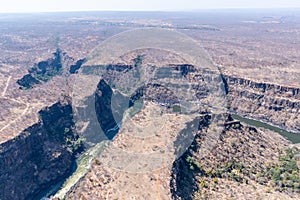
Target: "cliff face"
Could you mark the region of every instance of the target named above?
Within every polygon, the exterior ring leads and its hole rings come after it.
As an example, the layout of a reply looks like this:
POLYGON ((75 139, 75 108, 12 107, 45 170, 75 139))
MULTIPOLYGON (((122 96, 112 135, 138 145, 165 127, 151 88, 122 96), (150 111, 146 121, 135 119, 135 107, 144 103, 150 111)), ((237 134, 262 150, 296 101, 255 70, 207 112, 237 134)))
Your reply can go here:
POLYGON ((73 154, 80 149, 80 144, 77 145, 78 137, 72 130, 74 125, 72 115, 72 107, 68 104, 63 106, 61 103, 57 103, 39 112, 40 116, 40 121, 32 126, 26 129, 16 138, 0 145, 0 200, 36 199, 41 193, 62 180, 71 173, 74 166, 74 158, 73 154))
POLYGON ((299 169, 297 166, 295 156, 299 150, 297 149, 290 149, 288 142, 279 136, 271 132, 260 131, 253 127, 246 126, 234 120, 229 116, 225 124, 224 129, 211 150, 205 153, 205 148, 204 143, 210 137, 207 133, 207 126, 210 122, 210 117, 207 115, 200 118, 199 132, 195 137, 193 142, 186 152, 177 160, 173 163, 172 174, 172 178, 170 182, 170 186, 172 194, 172 199, 198 200, 199 199, 299 199, 299 169), (293 172, 294 177, 290 178, 293 172))
MULTIPOLYGON (((156 120, 155 115, 147 115, 146 113, 156 113, 145 108, 155 108, 152 103, 167 109, 168 114, 176 111, 182 97, 185 93, 186 82, 177 81, 183 77, 191 80, 191 92, 202 102, 213 100, 209 98, 211 86, 204 83, 213 83, 209 71, 202 74, 197 72, 191 65, 172 65, 154 70, 153 76, 163 84, 146 84, 140 87, 128 96, 123 96, 117 93, 115 88, 122 87, 127 80, 133 81, 136 74, 134 65, 110 65, 98 67, 101 70, 107 70, 98 84, 95 96, 95 108, 98 122, 109 139, 114 138, 111 145, 94 162, 89 173, 69 192, 67 199, 117 199, 126 197, 131 198, 154 199, 230 199, 232 195, 238 199, 252 199, 256 194, 255 188, 259 188, 261 195, 267 195, 270 188, 272 199, 287 199, 290 192, 296 199, 299 197, 298 193, 299 176, 293 177, 293 182, 273 178, 277 174, 279 154, 285 151, 290 144, 281 137, 267 130, 263 131, 242 124, 230 116, 215 114, 214 116, 206 109, 194 111, 198 117, 185 125, 195 127, 200 121, 198 129, 194 135, 188 128, 176 127, 183 122, 177 122, 180 111, 175 115, 176 125, 166 123, 156 136, 160 137, 157 141, 150 137, 150 142, 133 137, 131 135, 141 133, 143 129, 135 130, 134 125, 127 130, 128 122, 123 124, 120 134, 116 135, 124 110, 143 100, 144 104, 140 112, 135 116, 134 123, 144 128, 141 124, 150 120, 156 120), (120 170, 116 170, 105 162, 111 157, 117 161, 119 154, 114 155, 113 147, 117 147, 125 152, 138 152, 145 148, 144 144, 150 145, 156 142, 154 150, 160 147, 159 142, 162 142, 164 147, 169 139, 163 138, 174 133, 179 133, 174 145, 178 151, 176 155, 183 155, 168 168, 160 169, 154 173, 134 174, 120 170), (184 138, 195 138, 186 152, 186 148, 180 148, 184 138), (211 121, 219 118, 223 121, 217 127, 211 121), (220 135, 213 134, 220 127, 220 135), (106 134, 113 129, 112 135, 106 134), (182 89, 177 92, 174 88, 182 89), (224 188, 229 185, 232 189, 224 188), (114 83, 119 87, 113 87, 114 83), (211 123, 213 128, 209 129, 211 123), (281 191, 276 193, 275 189, 281 191), (167 82, 162 81, 167 78, 167 82), (244 191, 239 191, 241 187, 244 191), (125 74, 129 76, 121 76, 125 74)), ((251 113, 257 115, 259 119, 297 129, 297 113, 299 109, 299 89, 255 82, 244 79, 225 76, 221 76, 224 85, 220 84, 227 95, 232 111, 252 117, 251 113), (281 119, 285 118, 286 122, 282 123, 281 119)), ((300 171, 294 164, 294 158, 290 158, 293 170, 283 168, 278 176, 285 177, 291 170, 295 174, 300 171)), ((262 196, 257 198, 267 198, 271 196, 262 196)), ((121 159, 120 165, 126 163, 121 159)), ((159 117, 162 122, 162 111, 159 117)), ((155 132, 155 127, 152 127, 151 131, 155 132)), ((90 66, 87 70, 94 70, 90 66)))
POLYGON ((74 58, 70 57, 65 53, 67 52, 63 52, 59 49, 58 49, 53 53, 53 57, 50 58, 39 62, 34 64, 35 65, 28 70, 28 74, 24 75, 22 78, 18 79, 16 83, 21 87, 18 88, 23 89, 30 89, 36 86, 37 85, 42 84, 51 80, 53 77, 62 75, 71 74, 76 74, 82 65, 86 62, 85 58, 77 60, 75 64, 74 62, 74 58))
POLYGON ((243 115, 268 122, 289 129, 299 132, 300 128, 300 120, 299 116, 300 106, 300 88, 288 87, 273 84, 265 83, 261 83, 246 79, 227 76, 225 76, 229 89, 228 99, 230 104, 230 109, 238 114, 243 115))
POLYGON ((17 84, 21 86, 19 87, 22 89, 28 89, 33 87, 38 84, 41 84, 42 82, 46 82, 48 81, 54 76, 61 74, 62 70, 62 54, 61 52, 58 48, 54 54, 53 52, 53 58, 50 58, 45 61, 42 61, 36 64, 30 69, 28 70, 28 74, 23 77, 17 81, 17 84))
POLYGON ((85 61, 86 63, 86 59, 84 58, 85 59, 81 59, 76 62, 76 64, 72 65, 71 65, 69 70, 70 74, 74 74, 78 72, 78 71, 82 65, 82 63, 83 65, 85 61))
POLYGON ((123 114, 125 110, 129 107, 128 98, 124 97, 124 96, 118 93, 114 94, 110 86, 102 79, 101 80, 98 85, 97 88, 95 95, 95 108, 98 121, 104 133, 108 139, 112 139, 118 132, 119 128, 118 125, 122 120, 123 114), (113 103, 112 100, 112 96, 114 96, 115 101, 113 103))

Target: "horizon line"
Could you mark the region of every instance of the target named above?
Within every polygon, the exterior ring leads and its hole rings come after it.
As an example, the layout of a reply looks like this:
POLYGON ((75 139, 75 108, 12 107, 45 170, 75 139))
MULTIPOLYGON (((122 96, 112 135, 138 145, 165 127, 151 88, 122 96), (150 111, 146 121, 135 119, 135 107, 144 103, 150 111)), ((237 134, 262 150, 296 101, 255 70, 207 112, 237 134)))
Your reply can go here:
POLYGON ((39 14, 46 13, 63 13, 82 12, 190 12, 209 11, 218 11, 223 10, 221 11, 232 10, 280 10, 300 10, 300 7, 255 7, 249 8, 243 7, 237 8, 239 7, 235 7, 231 8, 204 8, 196 9, 176 10, 59 10, 39 11, 7 11, 9 12, 3 11, 5 12, 0 11, 0 14, 39 14))

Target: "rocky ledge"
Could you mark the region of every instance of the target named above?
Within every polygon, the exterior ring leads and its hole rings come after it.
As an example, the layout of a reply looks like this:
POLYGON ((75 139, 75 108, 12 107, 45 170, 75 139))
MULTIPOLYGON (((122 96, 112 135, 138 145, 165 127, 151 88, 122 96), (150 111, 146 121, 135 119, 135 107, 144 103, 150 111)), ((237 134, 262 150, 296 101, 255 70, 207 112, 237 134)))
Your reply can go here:
POLYGON ((300 132, 300 119, 299 115, 300 107, 300 88, 284 86, 268 83, 262 83, 246 79, 229 76, 223 76, 228 85, 228 97, 230 108, 230 110, 241 115, 249 117, 269 123, 271 123, 277 126, 296 132, 300 132))

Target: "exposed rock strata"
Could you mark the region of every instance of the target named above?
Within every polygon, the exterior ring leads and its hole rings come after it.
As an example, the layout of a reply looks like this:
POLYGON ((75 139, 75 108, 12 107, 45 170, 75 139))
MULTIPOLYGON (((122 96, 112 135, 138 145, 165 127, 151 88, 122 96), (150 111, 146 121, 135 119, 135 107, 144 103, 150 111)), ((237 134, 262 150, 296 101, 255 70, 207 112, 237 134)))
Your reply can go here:
POLYGON ((290 130, 294 130, 296 132, 300 132, 300 88, 290 87, 267 83, 261 83, 242 78, 238 78, 229 76, 225 76, 225 80, 226 80, 229 86, 229 91, 228 98, 230 106, 231 111, 235 112, 242 115, 267 122, 290 130))

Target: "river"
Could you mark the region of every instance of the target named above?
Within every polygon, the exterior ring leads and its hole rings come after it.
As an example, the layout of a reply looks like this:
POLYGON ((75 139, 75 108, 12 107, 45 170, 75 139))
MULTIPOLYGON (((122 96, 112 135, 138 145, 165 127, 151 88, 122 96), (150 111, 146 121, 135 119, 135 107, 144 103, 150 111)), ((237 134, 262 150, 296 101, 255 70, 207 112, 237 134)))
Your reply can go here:
POLYGON ((260 128, 264 128, 275 132, 281 135, 290 141, 295 144, 298 143, 300 143, 300 133, 289 132, 289 131, 283 129, 266 123, 256 120, 240 116, 241 115, 231 114, 233 118, 240 121, 250 125, 253 126, 260 128))
MULTIPOLYGON (((55 195, 55 197, 59 197, 59 198, 63 199, 67 193, 88 171, 94 158, 102 152, 104 148, 108 145, 109 141, 108 140, 100 143, 90 149, 82 155, 77 159, 77 168, 75 172, 67 179, 66 180, 63 185, 60 185, 60 190, 56 187, 51 191, 55 190, 57 191, 55 195)), ((231 114, 233 118, 240 121, 252 126, 259 128, 264 128, 275 132, 278 133, 293 143, 300 143, 300 133, 294 133, 266 123, 256 120, 240 116, 241 115, 231 114)), ((47 199, 49 198, 45 198, 43 199, 47 199)))

